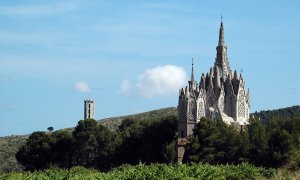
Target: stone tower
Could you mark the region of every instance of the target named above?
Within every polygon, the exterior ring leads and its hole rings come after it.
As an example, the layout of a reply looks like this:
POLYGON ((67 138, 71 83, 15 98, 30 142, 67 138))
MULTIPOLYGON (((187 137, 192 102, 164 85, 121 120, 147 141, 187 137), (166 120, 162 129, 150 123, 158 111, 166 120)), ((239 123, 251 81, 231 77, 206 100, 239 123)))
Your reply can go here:
POLYGON ((84 99, 84 120, 87 119, 95 119, 95 101, 90 99, 86 99, 85 101, 84 99))
POLYGON ((200 79, 199 85, 194 78, 194 68, 192 62, 192 67, 191 78, 188 82, 188 86, 179 90, 179 98, 177 110, 178 112, 178 130, 177 153, 178 162, 182 162, 185 150, 184 146, 187 142, 188 136, 192 135, 196 123, 199 122, 202 117, 207 117, 213 119, 224 121, 226 124, 235 126, 241 128, 241 127, 249 124, 250 102, 249 90, 245 86, 245 82, 243 76, 236 71, 233 74, 229 64, 227 54, 227 46, 225 45, 224 30, 223 22, 221 21, 219 33, 219 40, 216 49, 217 52, 214 65, 206 75, 203 73, 200 79))

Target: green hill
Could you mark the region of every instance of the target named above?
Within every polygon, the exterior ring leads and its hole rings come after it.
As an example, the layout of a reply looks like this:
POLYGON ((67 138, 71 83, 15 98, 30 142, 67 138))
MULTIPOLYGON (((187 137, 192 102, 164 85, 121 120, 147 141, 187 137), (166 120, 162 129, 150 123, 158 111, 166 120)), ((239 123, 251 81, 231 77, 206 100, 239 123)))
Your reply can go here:
MULTIPOLYGON (((1 137, 0 138, 0 172, 22 171, 23 168, 21 164, 18 163, 15 157, 15 154, 21 146, 25 143, 27 138, 29 137, 29 135, 13 136, 1 137)), ((102 119, 98 121, 101 124, 107 127, 112 130, 116 130, 123 120, 129 118, 140 120, 142 120, 151 118, 158 119, 165 116, 169 115, 176 114, 176 108, 171 107, 169 108, 164 108, 147 112, 131 115, 102 119)), ((65 129, 71 130, 75 129, 73 127, 71 128, 67 128, 65 129)))
MULTIPOLYGON (((29 135, 23 135, 19 136, 14 136, 0 137, 0 172, 21 171, 23 167, 17 162, 15 158, 15 154, 18 150, 26 141, 29 135)), ((99 123, 107 127, 112 130, 116 130, 123 120, 129 118, 139 120, 143 120, 152 118, 157 119, 170 115, 177 115, 176 108, 171 107, 169 108, 164 108, 152 111, 132 115, 116 117, 108 118, 100 120, 99 119, 99 123)), ((276 110, 270 110, 252 113, 253 116, 260 117, 261 121, 266 121, 271 119, 275 117, 283 117, 300 116, 300 106, 292 106, 294 107, 289 107, 276 110)), ((67 129, 71 130, 74 128, 69 128, 67 129)))
POLYGON ((119 125, 121 124, 124 119, 129 119, 127 118, 139 120, 154 119, 159 119, 165 116, 174 115, 178 114, 177 113, 176 108, 172 107, 168 107, 170 108, 164 108, 147 112, 131 115, 116 117, 108 118, 100 120, 99 119, 99 123, 107 127, 112 130, 117 130, 119 125))
POLYGON ((259 119, 263 122, 266 122, 272 119, 273 118, 286 118, 296 116, 300 116, 300 105, 296 105, 298 106, 294 106, 285 108, 278 109, 276 110, 265 110, 258 112, 253 113, 250 115, 254 115, 256 117, 261 118, 259 119))
POLYGON ((26 141, 29 136, 30 135, 24 135, 20 136, 14 136, 0 137, 0 172, 7 172, 16 171, 20 171, 23 169, 22 165, 18 163, 15 157, 15 154, 18 150, 26 141))

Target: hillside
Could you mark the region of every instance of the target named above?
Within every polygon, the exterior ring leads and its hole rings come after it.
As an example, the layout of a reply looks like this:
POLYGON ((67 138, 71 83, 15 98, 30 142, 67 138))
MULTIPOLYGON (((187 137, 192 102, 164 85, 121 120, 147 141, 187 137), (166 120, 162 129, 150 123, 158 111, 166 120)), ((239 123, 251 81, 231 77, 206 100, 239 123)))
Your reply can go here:
POLYGON ((250 114, 256 116, 254 117, 259 117, 262 122, 266 122, 272 119, 273 118, 284 118, 296 116, 300 116, 300 105, 296 105, 298 106, 295 106, 284 108, 279 109, 275 110, 265 110, 258 112, 257 112, 250 114))
POLYGON ((20 136, 14 136, 0 137, 0 172, 7 172, 16 171, 20 171, 23 169, 22 165, 18 163, 15 157, 15 154, 18 150, 26 141, 29 136, 30 135, 24 135, 20 136))
MULTIPOLYGON (((15 158, 15 154, 18 150, 26 141, 29 135, 24 135, 22 136, 14 136, 0 137, 0 172, 18 171, 22 171, 22 166, 17 162, 15 158)), ((176 115, 176 108, 171 107, 169 108, 165 108, 147 112, 132 115, 116 117, 108 118, 100 120, 98 122, 112 130, 116 130, 123 120, 129 118, 139 120, 143 120, 152 118, 157 119, 170 115, 176 115)), ((270 120, 274 117, 283 117, 300 116, 300 106, 292 106, 294 107, 289 107, 276 110, 270 110, 252 113, 254 115, 264 121, 270 120)), ((67 129, 71 130, 74 128, 69 128, 67 129)))
POLYGON ((152 119, 159 119, 166 116, 172 115, 176 115, 177 113, 176 108, 172 107, 168 107, 170 108, 164 108, 147 112, 131 115, 116 117, 108 118, 99 120, 99 123, 107 127, 112 130, 117 130, 119 125, 121 124, 124 119, 129 119, 127 118, 139 120, 152 119))
MULTIPOLYGON (((30 136, 28 135, 23 135, 19 136, 14 136, 0 137, 0 172, 22 171, 22 165, 17 162, 15 158, 15 154, 18 150, 26 141, 26 139, 30 136)), ((176 114, 176 108, 171 107, 169 108, 164 108, 147 112, 131 115, 116 117, 109 118, 98 120, 99 123, 107 127, 112 130, 116 130, 123 120, 129 118, 140 120, 148 119, 151 118, 158 119, 165 116, 169 115, 176 114)), ((67 128, 65 129, 71 130, 75 129, 73 127, 71 128, 67 128)))

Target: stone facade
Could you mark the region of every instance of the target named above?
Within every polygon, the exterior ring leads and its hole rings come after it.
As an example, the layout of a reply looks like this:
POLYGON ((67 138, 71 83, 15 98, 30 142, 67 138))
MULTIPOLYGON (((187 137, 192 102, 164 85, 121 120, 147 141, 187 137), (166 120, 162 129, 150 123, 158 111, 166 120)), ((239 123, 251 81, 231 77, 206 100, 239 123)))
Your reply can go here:
POLYGON ((187 137, 192 134, 196 123, 199 122, 202 117, 206 117, 223 121, 229 125, 233 125, 238 127, 242 127, 249 124, 250 102, 249 90, 245 86, 245 82, 242 75, 235 70, 233 73, 230 67, 227 56, 227 47, 225 44, 223 22, 221 22, 219 33, 219 40, 218 45, 216 48, 217 53, 214 65, 206 75, 202 74, 199 84, 194 78, 194 73, 193 62, 192 65, 192 69, 191 78, 188 82, 188 86, 179 90, 179 100, 177 109, 178 111, 178 131, 177 154, 178 161, 181 162, 184 154, 184 147, 187 141, 187 137))
POLYGON ((84 100, 84 120, 87 119, 95 119, 95 101, 90 99, 86 99, 88 100, 84 100))

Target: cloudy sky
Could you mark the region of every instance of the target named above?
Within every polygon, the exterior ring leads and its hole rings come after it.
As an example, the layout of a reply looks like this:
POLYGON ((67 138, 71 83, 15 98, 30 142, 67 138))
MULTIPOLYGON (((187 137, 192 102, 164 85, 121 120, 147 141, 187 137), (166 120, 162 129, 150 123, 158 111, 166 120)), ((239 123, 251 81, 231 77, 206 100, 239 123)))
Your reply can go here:
POLYGON ((191 68, 191 59, 194 58, 196 78, 200 79, 201 72, 207 72, 214 62, 221 14, 224 16, 225 36, 231 68, 242 72, 251 96, 251 112, 255 111, 280 108, 299 104, 300 100, 300 52, 300 23, 300 1, 251 0, 247 1, 234 0, 214 1, 171 1, 114 0, 110 1, 90 0, 58 0, 54 1, 14 0, 0 0, 0 7, 0 131, 0 136, 16 134, 26 134, 52 126, 56 129, 75 126, 78 120, 83 119, 83 100, 89 98, 96 99, 96 119, 108 117, 130 114, 166 107, 177 107, 178 89, 187 83, 191 68))

